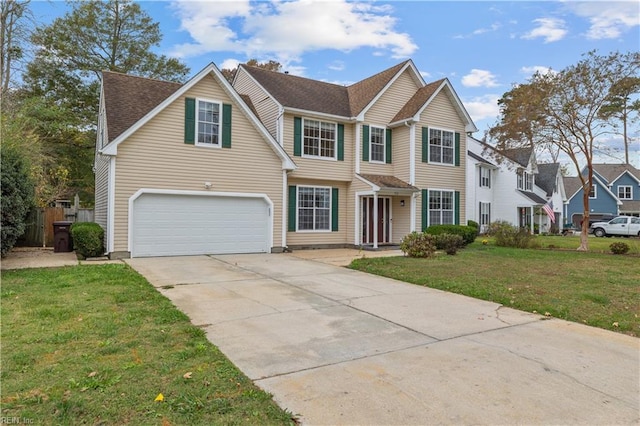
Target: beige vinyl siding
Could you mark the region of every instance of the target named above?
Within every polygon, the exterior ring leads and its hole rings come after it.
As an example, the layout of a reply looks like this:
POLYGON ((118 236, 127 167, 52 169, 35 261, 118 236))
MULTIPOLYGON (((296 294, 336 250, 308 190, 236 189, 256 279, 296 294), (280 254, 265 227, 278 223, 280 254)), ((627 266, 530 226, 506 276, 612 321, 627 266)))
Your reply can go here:
MULTIPOLYGON (((416 126, 416 182, 415 186, 421 189, 436 189, 460 191, 460 224, 466 224, 466 144, 465 126, 447 95, 441 90, 421 115, 421 121, 416 126), (449 130, 460 133, 460 167, 422 162, 422 141, 421 136, 423 127, 434 127, 449 130)), ((421 226, 421 201, 419 198, 417 217, 417 226, 421 226)))
POLYGON ((338 195, 339 205, 338 209, 339 221, 338 225, 339 230, 335 232, 329 231, 311 231, 287 232, 287 246, 325 245, 344 244, 352 243, 346 239, 350 231, 353 236, 353 215, 349 216, 349 211, 353 211, 354 200, 348 196, 348 192, 349 184, 345 182, 340 182, 325 180, 297 179, 290 177, 288 183, 289 186, 295 186, 299 185, 319 187, 325 187, 338 188, 339 191, 338 195))
POLYGON ((399 244, 403 237, 409 233, 411 228, 410 218, 411 220, 411 194, 407 194, 409 195, 397 196, 392 197, 392 239, 392 243, 399 244), (404 200, 404 206, 401 206, 401 200, 404 200))
MULTIPOLYGON (((100 225, 105 231, 107 231, 108 188, 108 182, 110 157, 96 153, 95 164, 95 194, 94 217, 94 221, 100 225)), ((107 232, 105 233, 105 249, 106 245, 107 232)))
MULTIPOLYGON (((344 126, 344 161, 316 158, 306 158, 302 156, 294 156, 294 115, 289 114, 285 114, 284 119, 284 146, 285 150, 294 161, 298 168, 289 175, 291 179, 316 179, 320 177, 327 180, 346 181, 351 181, 353 177, 353 153, 354 125, 350 123, 342 123, 344 126)), ((296 115, 300 117, 328 122, 339 122, 329 119, 320 117, 296 115)))
POLYGON ((393 170, 392 172, 394 176, 409 183, 410 177, 410 128, 405 126, 397 127, 392 130, 392 160, 393 170))
MULTIPOLYGON (((419 88, 419 87, 411 76, 409 70, 405 70, 394 82, 366 112, 363 125, 378 126, 385 127, 398 112, 403 107, 419 88)), ((371 174, 392 175, 399 169, 393 165, 387 164, 371 163, 367 161, 361 161, 361 173, 371 174)), ((394 129, 393 138, 394 147, 396 143, 396 129, 394 129)), ((393 164, 400 158, 393 155, 393 164)), ((362 154, 360 151, 358 159, 362 160, 362 154)))
MULTIPOLYGON (((184 116, 185 102, 183 96, 163 110, 118 147, 115 204, 115 251, 128 251, 128 200, 139 188, 149 188, 204 191, 204 182, 212 182, 211 191, 265 193, 273 203, 273 247, 281 247, 282 213, 282 162, 238 106, 233 103, 232 144, 231 149, 202 147, 184 143, 184 116)), ((230 97, 224 92, 213 78, 207 76, 187 93, 187 97, 196 97, 217 100, 232 104, 230 97)), ((189 217, 177 217, 176 221, 189 220, 189 217)))
POLYGON ((258 114, 260 119, 272 136, 277 139, 277 123, 279 110, 278 105, 269 95, 266 91, 261 88, 246 72, 240 69, 234 82, 234 87, 238 93, 249 96, 258 114))

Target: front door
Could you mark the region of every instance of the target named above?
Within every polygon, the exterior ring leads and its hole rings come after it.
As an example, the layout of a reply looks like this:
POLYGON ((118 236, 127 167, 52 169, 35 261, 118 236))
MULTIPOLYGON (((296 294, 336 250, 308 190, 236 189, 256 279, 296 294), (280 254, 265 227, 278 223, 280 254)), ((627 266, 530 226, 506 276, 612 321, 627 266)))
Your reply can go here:
POLYGON ((374 197, 363 197, 362 202, 362 244, 374 244, 374 226, 377 226, 378 231, 378 244, 390 243, 391 239, 391 198, 385 197, 378 197, 378 219, 377 224, 374 224, 374 197))

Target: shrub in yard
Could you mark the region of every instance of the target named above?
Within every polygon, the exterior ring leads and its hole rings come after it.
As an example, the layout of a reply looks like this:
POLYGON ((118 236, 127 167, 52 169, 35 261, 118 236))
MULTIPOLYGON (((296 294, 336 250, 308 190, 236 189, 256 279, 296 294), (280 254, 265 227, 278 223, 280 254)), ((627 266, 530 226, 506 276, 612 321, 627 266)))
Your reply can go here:
POLYGON ((497 246, 519 248, 529 248, 533 246, 534 238, 527 229, 516 227, 505 221, 498 221, 490 224, 487 234, 495 237, 495 242, 497 246))
POLYGON ((469 226, 459 225, 434 225, 427 228, 424 232, 433 235, 437 235, 446 233, 450 234, 459 235, 463 238, 464 245, 470 244, 474 242, 477 236, 477 229, 473 227, 469 226))
POLYGON ((466 225, 472 227, 476 229, 476 234, 479 235, 480 231, 480 227, 479 223, 476 222, 472 220, 468 220, 466 225))
POLYGON ((71 226, 70 231, 73 242, 74 250, 79 254, 86 258, 89 257, 96 257, 104 254, 103 239, 104 235, 104 231, 99 224, 92 222, 82 222, 78 223, 75 223, 71 226))
POLYGON ((9 250, 14 246, 18 238, 22 236, 26 228, 26 217, 33 204, 34 186, 29 173, 29 166, 27 161, 19 151, 9 146, 3 146, 2 150, 0 171, 1 177, 1 238, 1 249, 0 254, 3 258, 9 250))
POLYGON ((408 257, 425 258, 430 257, 434 254, 436 249, 434 236, 424 233, 419 233, 415 231, 405 236, 401 241, 400 248, 408 257))
POLYGON ((457 250, 464 247, 464 243, 463 238, 459 235, 444 233, 435 236, 435 242, 436 248, 440 250, 444 250, 448 255, 455 255, 457 252, 457 250))
POLYGON ((612 253, 615 254, 626 254, 630 249, 629 245, 623 242, 614 242, 616 243, 612 243, 609 247, 612 253))

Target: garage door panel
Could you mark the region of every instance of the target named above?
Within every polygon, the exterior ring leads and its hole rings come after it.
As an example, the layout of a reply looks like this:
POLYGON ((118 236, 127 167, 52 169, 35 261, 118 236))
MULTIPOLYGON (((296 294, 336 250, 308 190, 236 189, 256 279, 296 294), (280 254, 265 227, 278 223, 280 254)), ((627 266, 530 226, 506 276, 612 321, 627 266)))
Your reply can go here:
POLYGON ((143 194, 133 202, 132 257, 153 256, 240 253, 269 252, 269 206, 264 198, 159 194, 143 194))

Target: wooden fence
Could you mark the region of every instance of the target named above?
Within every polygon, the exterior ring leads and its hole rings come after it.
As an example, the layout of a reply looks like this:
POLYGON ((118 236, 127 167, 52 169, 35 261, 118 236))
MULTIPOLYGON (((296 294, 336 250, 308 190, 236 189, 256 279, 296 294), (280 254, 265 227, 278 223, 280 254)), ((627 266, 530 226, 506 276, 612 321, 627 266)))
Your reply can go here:
POLYGON ((40 247, 53 247, 54 241, 53 223, 57 221, 82 222, 94 222, 94 209, 78 208, 46 207, 48 208, 36 208, 31 211, 27 218, 27 227, 24 235, 18 240, 17 245, 21 246, 40 247))

